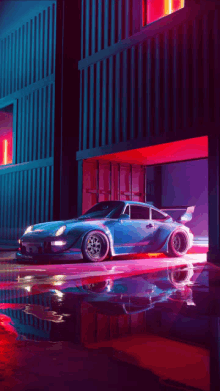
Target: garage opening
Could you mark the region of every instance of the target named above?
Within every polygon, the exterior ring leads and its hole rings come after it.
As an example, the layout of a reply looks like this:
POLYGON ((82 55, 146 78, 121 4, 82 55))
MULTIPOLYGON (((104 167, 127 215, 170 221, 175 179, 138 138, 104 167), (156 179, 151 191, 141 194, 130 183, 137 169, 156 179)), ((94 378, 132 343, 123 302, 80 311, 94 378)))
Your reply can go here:
MULTIPOLYGON (((196 206, 192 221, 187 224, 195 235, 195 240, 200 241, 200 244, 207 244, 208 238, 208 136, 184 140, 126 151, 96 157, 83 161, 83 201, 82 205, 83 213, 98 202, 112 200, 130 200, 151 203, 160 209, 176 208, 186 206, 196 206)), ((167 210, 168 214, 176 213, 167 210)))

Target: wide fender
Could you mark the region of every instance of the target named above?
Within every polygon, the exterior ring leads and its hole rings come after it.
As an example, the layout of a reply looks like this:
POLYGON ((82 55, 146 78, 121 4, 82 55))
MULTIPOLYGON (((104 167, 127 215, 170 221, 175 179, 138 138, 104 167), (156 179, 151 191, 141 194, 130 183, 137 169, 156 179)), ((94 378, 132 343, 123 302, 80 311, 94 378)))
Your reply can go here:
POLYGON ((188 233, 184 228, 184 226, 179 225, 177 226, 176 227, 171 229, 168 234, 165 241, 162 243, 161 252, 168 253, 169 251, 169 241, 172 234, 174 232, 177 230, 182 230, 184 232, 188 235, 188 233))
POLYGON ((69 235, 73 234, 72 235, 76 237, 77 237, 77 239, 74 244, 73 248, 80 250, 81 250, 83 241, 85 237, 89 232, 94 231, 94 230, 103 232, 107 237, 109 241, 110 249, 110 255, 113 256, 115 255, 114 250, 113 242, 113 238, 110 230, 105 225, 101 224, 95 224, 91 226, 89 223, 88 225, 87 225, 83 227, 74 228, 72 232, 70 230, 69 235))

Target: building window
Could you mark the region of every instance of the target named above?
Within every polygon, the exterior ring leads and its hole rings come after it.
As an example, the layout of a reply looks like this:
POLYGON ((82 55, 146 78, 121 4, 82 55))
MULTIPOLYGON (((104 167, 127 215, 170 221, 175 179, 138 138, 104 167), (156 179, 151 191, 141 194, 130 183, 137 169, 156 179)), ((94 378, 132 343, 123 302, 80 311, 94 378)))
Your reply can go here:
POLYGON ((11 164, 13 161, 13 104, 8 106, 0 109, 0 165, 4 165, 11 164))
POLYGON ((143 0, 143 24, 144 26, 159 19, 172 13, 184 7, 185 0, 143 0))

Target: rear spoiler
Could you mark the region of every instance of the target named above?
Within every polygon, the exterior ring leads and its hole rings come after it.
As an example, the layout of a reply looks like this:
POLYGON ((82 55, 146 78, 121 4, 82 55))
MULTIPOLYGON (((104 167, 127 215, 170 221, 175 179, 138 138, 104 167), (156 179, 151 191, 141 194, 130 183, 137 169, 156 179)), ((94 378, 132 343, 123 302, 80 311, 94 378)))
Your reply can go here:
POLYGON ((176 221, 180 223, 184 224, 192 220, 192 214, 194 213, 195 207, 196 206, 178 206, 176 207, 166 207, 159 209, 162 211, 168 214, 176 221))

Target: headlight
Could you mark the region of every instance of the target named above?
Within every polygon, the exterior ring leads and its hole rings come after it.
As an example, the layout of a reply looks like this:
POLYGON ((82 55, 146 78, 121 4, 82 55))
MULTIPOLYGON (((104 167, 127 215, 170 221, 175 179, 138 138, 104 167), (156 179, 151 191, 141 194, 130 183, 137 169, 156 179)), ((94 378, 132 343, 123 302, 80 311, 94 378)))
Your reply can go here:
POLYGON ((66 229, 66 228, 65 224, 64 226, 62 226, 56 231, 55 236, 59 236, 63 234, 66 229))
POLYGON ((32 226, 30 226, 25 230, 24 234, 26 234, 30 232, 32 232, 33 228, 33 224, 32 226))

